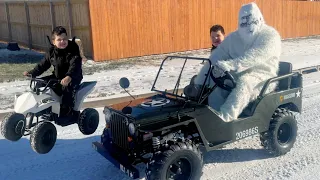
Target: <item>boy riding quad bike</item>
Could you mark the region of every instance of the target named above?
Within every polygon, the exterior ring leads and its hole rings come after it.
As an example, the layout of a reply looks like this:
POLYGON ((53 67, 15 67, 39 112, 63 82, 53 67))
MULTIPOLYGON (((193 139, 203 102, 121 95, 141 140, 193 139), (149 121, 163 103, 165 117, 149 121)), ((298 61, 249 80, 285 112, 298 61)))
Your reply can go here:
POLYGON ((30 142, 33 150, 38 153, 43 154, 48 153, 53 147, 56 141, 57 135, 57 131, 55 127, 51 122, 52 121, 61 126, 66 126, 77 123, 81 132, 86 135, 94 133, 98 126, 99 122, 99 113, 94 109, 90 108, 84 109, 80 114, 80 110, 85 97, 91 92, 96 84, 96 81, 90 82, 85 82, 81 84, 82 76, 82 61, 80 55, 79 48, 75 42, 67 39, 67 34, 64 28, 59 26, 53 30, 52 35, 53 45, 46 54, 44 59, 32 70, 24 73, 25 76, 31 77, 30 87, 32 91, 23 94, 15 99, 14 112, 8 114, 1 123, 0 129, 3 136, 10 141, 17 141, 23 136, 30 135, 30 142), (52 75, 40 78, 34 78, 40 75, 51 67, 52 64, 55 67, 52 75), (36 116, 36 122, 33 121, 36 116), (30 120, 27 122, 27 117, 30 120))
MULTIPOLYGON (((209 95, 217 87, 230 91, 235 88, 237 84, 232 75, 226 71, 224 76, 218 78, 214 77, 212 72, 214 68, 209 59, 192 57, 183 57, 169 56, 163 60, 151 90, 159 93, 146 98, 136 99, 132 101, 105 107, 104 111, 106 124, 100 142, 93 142, 94 149, 130 177, 135 179, 140 177, 139 172, 135 165, 145 162, 146 166, 145 174, 147 180, 166 180, 170 179, 177 180, 199 180, 202 173, 203 157, 200 146, 207 152, 220 148, 226 145, 254 135, 259 135, 263 147, 271 153, 277 156, 286 154, 294 145, 297 134, 297 124, 294 113, 301 112, 302 95, 302 75, 298 73, 292 73, 292 64, 285 62, 280 62, 277 76, 267 80, 257 99, 250 102, 237 119, 228 122, 221 118, 218 111, 210 107, 208 100, 209 95), (209 64, 204 82, 200 88, 195 90, 193 84, 186 84, 197 72, 193 74, 189 72, 194 68, 200 67, 203 61, 209 64), (182 64, 181 72, 171 65, 166 65, 169 69, 173 69, 178 73, 176 81, 171 81, 173 75, 168 76, 165 66, 165 62, 170 63, 171 59, 181 59, 180 63, 175 62, 172 64, 182 64), (278 82, 276 89, 267 93, 268 86, 274 82, 278 82), (173 87, 164 87, 163 82, 173 82, 173 87), (181 84, 187 85, 184 89, 179 89, 181 84), (232 85, 226 85, 225 81, 230 81, 232 85), (215 81, 214 85, 205 82, 215 81), (187 67, 190 61, 192 67, 187 67), (189 68, 188 72, 182 71, 189 68)), ((125 78, 121 78, 120 82, 121 88, 129 88, 129 81, 125 78)))
POLYGON ((58 25, 52 32, 52 40, 53 44, 49 50, 45 57, 33 70, 25 72, 24 73, 25 76, 30 76, 35 77, 40 75, 50 68, 52 64, 54 66, 54 70, 52 75, 42 78, 47 81, 51 79, 56 79, 62 82, 57 84, 51 88, 62 98, 61 115, 66 116, 71 115, 74 104, 75 96, 75 92, 79 85, 83 77, 82 72, 82 60, 80 55, 80 51, 78 46, 75 42, 75 37, 72 41, 68 41, 66 29, 58 25))

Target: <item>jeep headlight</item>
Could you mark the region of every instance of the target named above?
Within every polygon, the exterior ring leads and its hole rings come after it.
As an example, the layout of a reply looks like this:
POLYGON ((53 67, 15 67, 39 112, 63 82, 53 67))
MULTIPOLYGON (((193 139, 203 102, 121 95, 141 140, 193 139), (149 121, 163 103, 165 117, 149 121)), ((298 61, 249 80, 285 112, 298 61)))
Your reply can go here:
POLYGON ((131 123, 128 125, 129 131, 129 133, 132 135, 136 134, 135 133, 135 127, 133 123, 131 123))
POLYGON ((103 112, 105 115, 105 119, 106 123, 109 123, 110 121, 111 116, 111 112, 109 108, 105 107, 103 111, 103 112))

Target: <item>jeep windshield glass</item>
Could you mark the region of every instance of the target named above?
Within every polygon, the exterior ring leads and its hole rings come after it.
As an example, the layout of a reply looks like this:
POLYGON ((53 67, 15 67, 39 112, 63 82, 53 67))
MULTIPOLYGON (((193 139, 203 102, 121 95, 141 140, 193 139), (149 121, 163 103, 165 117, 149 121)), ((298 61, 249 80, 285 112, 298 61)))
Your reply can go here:
POLYGON ((176 96, 182 97, 184 98, 183 90, 186 86, 190 84, 192 77, 198 74, 200 70, 203 66, 205 62, 209 62, 209 59, 205 58, 192 57, 174 56, 168 56, 163 60, 158 72, 157 72, 155 81, 151 90, 154 91, 165 93, 176 96))

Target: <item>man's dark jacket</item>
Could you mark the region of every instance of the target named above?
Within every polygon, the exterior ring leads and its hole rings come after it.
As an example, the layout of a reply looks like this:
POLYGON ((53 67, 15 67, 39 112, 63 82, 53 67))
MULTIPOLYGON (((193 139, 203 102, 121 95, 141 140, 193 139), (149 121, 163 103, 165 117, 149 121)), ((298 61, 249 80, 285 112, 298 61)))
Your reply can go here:
POLYGON ((216 46, 212 45, 211 52, 216 49, 216 46))
POLYGON ((72 78, 72 82, 75 83, 80 83, 83 78, 82 71, 82 59, 80 55, 79 47, 78 47, 73 38, 73 40, 68 42, 68 46, 64 49, 59 49, 52 45, 46 53, 45 58, 41 60, 41 62, 32 70, 28 73, 35 77, 40 75, 47 70, 52 66, 53 64, 54 68, 53 74, 57 79, 62 80, 64 77, 69 76, 72 78))

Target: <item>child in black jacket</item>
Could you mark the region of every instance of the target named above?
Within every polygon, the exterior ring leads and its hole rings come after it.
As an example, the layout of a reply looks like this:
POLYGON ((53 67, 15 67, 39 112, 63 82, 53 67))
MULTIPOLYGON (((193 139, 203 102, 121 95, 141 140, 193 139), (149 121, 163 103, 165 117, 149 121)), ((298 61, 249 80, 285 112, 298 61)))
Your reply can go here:
POLYGON ((60 84, 56 84, 56 85, 53 89, 62 99, 62 103, 60 112, 60 116, 69 115, 71 111, 72 113, 75 102, 75 94, 83 78, 82 71, 82 59, 80 55, 79 46, 74 42, 74 38, 72 41, 68 40, 67 35, 66 29, 60 26, 57 27, 52 30, 52 39, 53 45, 46 53, 45 57, 41 61, 33 70, 24 72, 24 76, 30 76, 34 77, 39 76, 51 67, 51 65, 55 68, 51 76, 42 77, 43 80, 48 81, 51 79, 61 80, 60 84))
POLYGON ((210 36, 212 44, 211 52, 215 49, 216 49, 219 44, 224 40, 225 36, 225 31, 223 27, 224 26, 222 26, 218 24, 217 25, 213 25, 210 29, 210 36))

